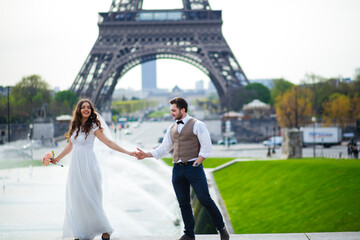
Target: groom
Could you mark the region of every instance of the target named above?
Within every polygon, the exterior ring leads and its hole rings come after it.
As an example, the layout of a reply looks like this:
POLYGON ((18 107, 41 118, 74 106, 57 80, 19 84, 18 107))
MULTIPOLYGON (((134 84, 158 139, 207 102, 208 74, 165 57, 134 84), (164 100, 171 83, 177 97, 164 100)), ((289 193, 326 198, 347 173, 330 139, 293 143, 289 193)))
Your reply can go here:
POLYGON ((226 228, 221 214, 218 208, 210 196, 206 178, 202 163, 211 153, 211 142, 209 133, 204 123, 194 118, 190 117, 187 113, 188 103, 182 98, 178 97, 169 101, 171 114, 177 122, 168 127, 166 134, 161 145, 155 149, 149 152, 145 152, 139 149, 135 155, 140 160, 149 157, 159 158, 166 155, 173 149, 173 161, 174 165, 173 169, 172 180, 173 185, 181 211, 182 216, 185 228, 184 235, 178 240, 195 240, 194 228, 195 224, 190 202, 190 184, 200 202, 209 212, 214 225, 220 233, 220 240, 229 240, 229 235, 226 228))

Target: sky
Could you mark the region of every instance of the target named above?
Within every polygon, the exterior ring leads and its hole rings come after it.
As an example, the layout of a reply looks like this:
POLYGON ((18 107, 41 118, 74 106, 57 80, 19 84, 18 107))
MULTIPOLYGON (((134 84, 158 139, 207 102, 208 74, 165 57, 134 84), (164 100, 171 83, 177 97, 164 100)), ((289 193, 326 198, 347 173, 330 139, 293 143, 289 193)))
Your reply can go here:
MULTIPOLYGON (((222 10, 223 23, 222 32, 234 55, 249 79, 283 78, 297 84, 306 78, 306 74, 315 74, 326 78, 335 77, 354 78, 356 68, 360 68, 360 0, 209 0, 212 10, 222 10)), ((105 12, 109 10, 111 0, 8 0, 0 0, 0 86, 11 86, 21 81, 22 77, 34 74, 38 74, 49 83, 51 88, 58 87, 63 91, 70 87, 94 44, 98 36, 98 12, 105 12)), ((209 81, 208 77, 192 65, 174 60, 162 60, 157 62, 158 87, 170 89, 176 85, 185 89, 193 89, 197 80, 205 80, 205 87, 209 81)), ((124 88, 141 89, 141 67, 137 66, 126 74, 118 83, 116 88, 124 88)), ((144 0, 144 9, 182 8, 182 0, 144 0)))

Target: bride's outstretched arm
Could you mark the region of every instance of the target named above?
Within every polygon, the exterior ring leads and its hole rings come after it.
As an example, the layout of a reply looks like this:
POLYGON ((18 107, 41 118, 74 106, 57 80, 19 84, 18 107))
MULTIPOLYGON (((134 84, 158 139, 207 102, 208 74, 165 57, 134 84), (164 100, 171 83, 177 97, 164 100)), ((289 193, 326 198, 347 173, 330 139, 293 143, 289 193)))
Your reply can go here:
POLYGON ((117 144, 108 138, 107 137, 100 129, 99 129, 94 132, 94 133, 97 138, 106 145, 110 148, 114 150, 119 151, 119 152, 127 154, 131 156, 134 156, 135 152, 132 152, 128 151, 121 147, 117 144))
POLYGON ((69 142, 65 147, 61 153, 51 161, 53 164, 57 164, 55 163, 58 162, 69 153, 72 151, 73 146, 70 140, 69 142))

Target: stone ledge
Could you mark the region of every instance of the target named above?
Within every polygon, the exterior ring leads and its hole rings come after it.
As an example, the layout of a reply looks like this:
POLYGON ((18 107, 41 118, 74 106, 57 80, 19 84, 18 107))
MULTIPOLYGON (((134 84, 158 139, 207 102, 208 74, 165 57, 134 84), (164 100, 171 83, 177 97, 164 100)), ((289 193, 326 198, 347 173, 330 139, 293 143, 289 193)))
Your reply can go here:
MULTIPOLYGON (((275 234, 277 233, 271 234, 231 234, 230 240, 360 240, 360 232, 325 232, 323 233, 285 233, 275 234)), ((111 238, 114 240, 176 240, 181 236, 142 236, 144 237, 111 238)), ((196 235, 196 240, 219 240, 219 235, 196 235)))

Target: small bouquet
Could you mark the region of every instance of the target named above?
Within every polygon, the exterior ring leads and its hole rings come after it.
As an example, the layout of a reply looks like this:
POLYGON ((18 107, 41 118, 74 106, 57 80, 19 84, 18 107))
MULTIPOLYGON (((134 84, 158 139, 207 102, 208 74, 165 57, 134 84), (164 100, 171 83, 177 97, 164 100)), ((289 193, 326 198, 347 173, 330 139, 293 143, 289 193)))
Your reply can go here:
MULTIPOLYGON (((55 156, 54 151, 50 152, 52 153, 49 152, 45 153, 45 154, 42 159, 43 164, 46 166, 48 166, 51 161, 52 160, 53 160, 55 156)), ((58 165, 62 167, 64 166, 58 162, 56 162, 56 165, 58 165)))

